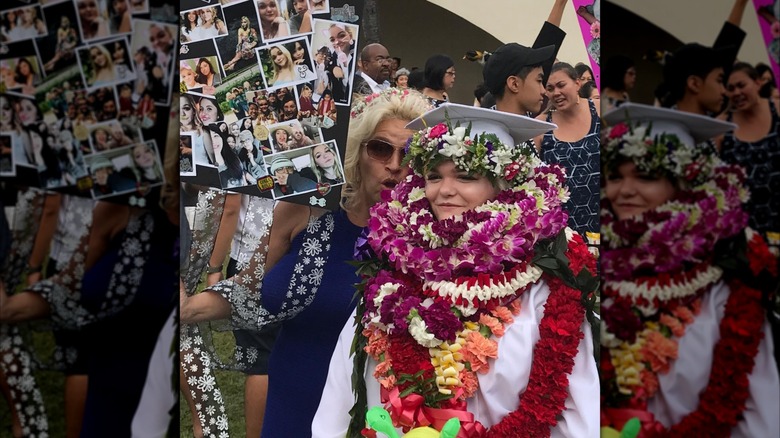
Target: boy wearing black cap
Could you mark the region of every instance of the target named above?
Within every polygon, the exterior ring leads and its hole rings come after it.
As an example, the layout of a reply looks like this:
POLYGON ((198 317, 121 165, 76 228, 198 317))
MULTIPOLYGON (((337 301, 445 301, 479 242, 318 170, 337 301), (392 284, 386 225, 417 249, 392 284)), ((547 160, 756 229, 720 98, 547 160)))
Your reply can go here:
POLYGON ((679 48, 667 59, 663 72, 664 83, 655 91, 662 106, 673 107, 682 111, 705 115, 718 115, 723 109, 725 89, 724 83, 729 71, 735 60, 746 34, 739 26, 748 0, 736 0, 727 20, 721 29, 712 47, 708 47, 695 43, 686 44, 679 48))
POLYGON ((558 51, 566 34, 559 27, 563 11, 567 0, 555 0, 553 7, 536 40, 531 48, 514 43, 505 44, 497 49, 488 59, 483 70, 484 84, 495 99, 497 110, 514 114, 534 116, 541 112, 545 96, 545 85, 558 51))
POLYGON ((659 89, 659 96, 663 106, 669 107, 674 106, 679 110, 703 115, 720 113, 723 107, 725 90, 724 83, 725 70, 730 66, 729 61, 733 60, 731 47, 716 49, 694 43, 684 45, 675 51, 665 64, 663 71, 664 82, 659 89))

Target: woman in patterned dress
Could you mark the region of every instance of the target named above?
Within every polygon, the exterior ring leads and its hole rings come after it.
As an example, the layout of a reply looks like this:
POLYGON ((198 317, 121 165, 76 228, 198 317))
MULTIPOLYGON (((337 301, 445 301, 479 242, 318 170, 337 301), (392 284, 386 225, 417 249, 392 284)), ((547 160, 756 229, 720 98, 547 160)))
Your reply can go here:
POLYGON ((744 63, 737 63, 728 77, 727 90, 730 102, 730 109, 724 118, 737 124, 737 129, 726 134, 721 141, 720 150, 721 157, 727 162, 741 165, 746 169, 751 196, 746 208, 750 216, 749 221, 750 227, 764 235, 777 257, 780 244, 780 167, 780 117, 777 109, 771 100, 760 97, 759 75, 753 67, 744 63))
POLYGON ((579 76, 571 65, 564 63, 558 63, 553 66, 547 85, 547 94, 553 109, 546 114, 542 114, 538 117, 557 124, 558 128, 536 138, 536 144, 544 161, 548 163, 558 163, 566 168, 571 197, 566 206, 569 216, 569 227, 582 234, 599 232, 599 163, 600 131, 599 108, 592 100, 579 98, 578 91, 580 87, 579 76))
MULTIPOLYGON (((353 109, 345 160, 346 186, 343 193, 342 209, 324 214, 305 205, 282 202, 275 208, 264 266, 254 257, 247 267, 234 277, 190 297, 183 289, 180 294, 181 322, 188 324, 230 317, 234 328, 260 328, 270 323, 284 321, 268 364, 269 386, 262 436, 307 436, 327 374, 325 364, 330 357, 340 331, 355 306, 353 285, 358 281, 354 268, 346 262, 352 259, 355 243, 368 219, 368 209, 379 201, 381 191, 392 188, 406 176, 407 169, 401 165, 404 145, 411 132, 403 127, 429 107, 420 93, 390 89, 366 98, 367 103, 353 109), (262 305, 258 301, 258 289, 262 297, 262 305)), ((206 412, 200 417, 205 429, 210 427, 206 412)))

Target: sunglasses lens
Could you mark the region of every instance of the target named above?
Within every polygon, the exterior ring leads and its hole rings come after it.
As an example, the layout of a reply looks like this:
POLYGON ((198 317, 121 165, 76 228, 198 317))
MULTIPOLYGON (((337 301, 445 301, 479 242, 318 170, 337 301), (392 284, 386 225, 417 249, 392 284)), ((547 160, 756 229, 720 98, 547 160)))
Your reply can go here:
MULTIPOLYGON (((393 156, 395 149, 393 146, 385 142, 378 140, 371 140, 366 143, 366 149, 369 156, 374 159, 380 161, 387 161, 393 156)), ((403 151, 401 151, 402 157, 403 155, 403 151)))

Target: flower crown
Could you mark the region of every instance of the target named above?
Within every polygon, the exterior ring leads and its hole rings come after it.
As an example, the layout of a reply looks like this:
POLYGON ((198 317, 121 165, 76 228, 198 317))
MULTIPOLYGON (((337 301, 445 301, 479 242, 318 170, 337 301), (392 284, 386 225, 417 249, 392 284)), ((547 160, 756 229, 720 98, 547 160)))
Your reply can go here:
POLYGON ((602 165, 609 170, 620 163, 624 159, 628 159, 633 162, 640 171, 655 175, 661 175, 696 186, 706 182, 711 176, 711 172, 721 161, 716 155, 707 151, 700 147, 687 145, 680 140, 677 135, 665 133, 650 136, 651 126, 633 126, 623 121, 610 129, 602 158, 602 165))
POLYGON ((534 169, 542 164, 541 160, 535 155, 533 146, 526 142, 516 146, 503 144, 496 135, 491 133, 483 133, 471 137, 471 123, 466 127, 458 125, 452 127, 449 118, 445 116, 446 121, 415 133, 407 145, 405 160, 416 174, 423 176, 428 170, 436 168, 443 161, 452 160, 458 169, 485 176, 494 183, 502 179, 514 186, 529 179, 534 169))
POLYGON ((358 101, 352 105, 350 116, 353 119, 358 117, 370 106, 373 101, 382 99, 387 100, 394 96, 398 96, 402 100, 411 93, 409 89, 388 88, 377 93, 365 96, 363 99, 358 101))

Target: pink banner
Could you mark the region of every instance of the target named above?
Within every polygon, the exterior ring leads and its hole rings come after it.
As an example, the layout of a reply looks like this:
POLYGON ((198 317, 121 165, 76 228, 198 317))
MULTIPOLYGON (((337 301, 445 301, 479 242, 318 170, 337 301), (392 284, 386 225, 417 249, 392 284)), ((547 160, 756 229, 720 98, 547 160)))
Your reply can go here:
POLYGON ((767 49, 769 56, 769 60, 778 86, 780 89, 780 0, 753 0, 756 11, 761 32, 767 45, 767 49))
POLYGON ((586 49, 588 53, 590 64, 594 74, 594 82, 600 87, 600 9, 600 0, 573 0, 573 6, 577 16, 586 49))

